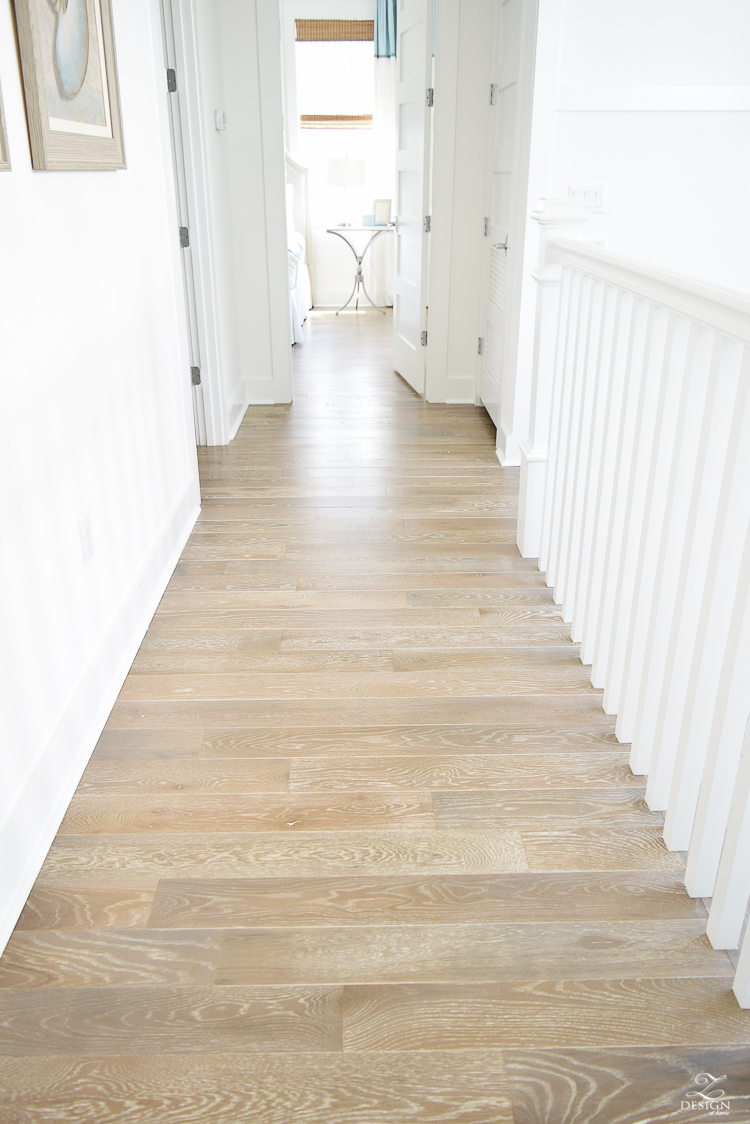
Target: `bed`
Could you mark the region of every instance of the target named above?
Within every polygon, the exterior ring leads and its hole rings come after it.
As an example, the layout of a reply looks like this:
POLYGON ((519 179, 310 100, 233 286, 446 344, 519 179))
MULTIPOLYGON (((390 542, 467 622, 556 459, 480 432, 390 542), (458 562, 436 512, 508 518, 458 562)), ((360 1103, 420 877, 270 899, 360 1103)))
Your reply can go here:
POLYGON ((290 320, 290 337, 292 346, 303 343, 304 339, 302 328, 312 304, 312 282, 310 266, 311 240, 308 207, 307 170, 286 154, 286 203, 290 320))

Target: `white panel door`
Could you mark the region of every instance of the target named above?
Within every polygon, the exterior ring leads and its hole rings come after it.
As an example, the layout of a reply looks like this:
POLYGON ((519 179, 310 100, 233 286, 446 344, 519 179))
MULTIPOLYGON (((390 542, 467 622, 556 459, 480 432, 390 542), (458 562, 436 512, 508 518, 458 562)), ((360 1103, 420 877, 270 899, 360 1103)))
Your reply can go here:
POLYGON ((480 398, 496 425, 500 424, 501 390, 506 347, 509 290, 508 276, 515 248, 509 241, 517 159, 516 142, 518 111, 518 83, 521 46, 522 0, 494 0, 490 87, 491 106, 488 143, 489 159, 485 228, 486 241, 484 279, 484 361, 480 382, 480 398))
POLYGON ((419 394, 425 391, 425 347, 421 341, 427 329, 427 265, 428 235, 425 230, 425 218, 428 214, 429 188, 430 109, 427 94, 432 72, 433 0, 398 0, 397 55, 398 90, 397 95, 396 216, 396 251, 393 323, 394 367, 419 394))

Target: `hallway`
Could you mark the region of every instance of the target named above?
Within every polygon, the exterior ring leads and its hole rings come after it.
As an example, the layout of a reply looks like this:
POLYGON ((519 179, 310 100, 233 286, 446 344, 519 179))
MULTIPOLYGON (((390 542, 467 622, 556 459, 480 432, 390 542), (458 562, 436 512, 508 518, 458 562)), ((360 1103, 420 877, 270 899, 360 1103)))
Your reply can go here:
POLYGON ((688 1120, 678 1107, 697 1073, 726 1074, 732 1096, 747 1094, 750 1017, 731 995, 732 963, 704 937, 706 909, 683 892, 683 858, 663 847, 661 816, 649 812, 607 715, 534 562, 521 559, 514 542, 518 471, 498 466, 492 424, 482 408, 425 405, 390 368, 391 319, 370 312, 311 315, 296 363, 294 407, 251 407, 232 445, 200 450, 203 510, 0 965, 0 1120, 5 1124, 244 1124, 587 1124, 688 1120))

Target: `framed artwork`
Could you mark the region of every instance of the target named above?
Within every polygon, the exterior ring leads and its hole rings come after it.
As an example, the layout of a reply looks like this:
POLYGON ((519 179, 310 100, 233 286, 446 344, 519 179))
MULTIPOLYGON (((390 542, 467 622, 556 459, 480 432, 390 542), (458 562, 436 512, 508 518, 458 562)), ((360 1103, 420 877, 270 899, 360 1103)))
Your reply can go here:
POLYGON ((0 171, 10 169, 10 162, 7 143, 7 138, 4 115, 2 97, 2 92, 0 89, 0 171))
POLYGON ((110 0, 14 0, 17 19, 33 168, 44 170, 108 170, 126 167, 125 161, 110 0))

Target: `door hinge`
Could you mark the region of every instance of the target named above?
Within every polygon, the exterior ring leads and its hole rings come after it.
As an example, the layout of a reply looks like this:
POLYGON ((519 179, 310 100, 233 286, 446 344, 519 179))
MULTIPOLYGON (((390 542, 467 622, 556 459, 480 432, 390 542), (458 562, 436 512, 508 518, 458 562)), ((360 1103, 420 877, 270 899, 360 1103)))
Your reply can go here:
POLYGON ((180 244, 181 248, 187 248, 190 246, 190 242, 189 229, 183 226, 179 228, 180 244))
POLYGON ((493 83, 490 84, 490 88, 489 105, 493 106, 497 104, 497 85, 493 83))
POLYGON ((428 338, 428 332, 425 330, 421 332, 421 346, 427 346, 428 338))
POLYGON ((191 367, 191 382, 193 386, 197 386, 201 385, 201 373, 199 367, 191 367))
POLYGON ((485 237, 489 236, 490 232, 491 220, 489 217, 485 217, 483 221, 483 232, 485 237))
POLYGON ((425 232, 431 232, 431 217, 432 216, 428 215, 424 217, 423 224, 423 228, 425 232))
POLYGON ((484 339, 479 336, 478 341, 477 355, 483 355, 484 351, 484 339))
POLYGON ((426 92, 426 105, 429 107, 433 107, 434 103, 434 88, 428 88, 426 92))
POLYGON ((168 92, 173 93, 177 91, 177 80, 176 71, 170 67, 166 72, 167 78, 167 86, 168 92))

